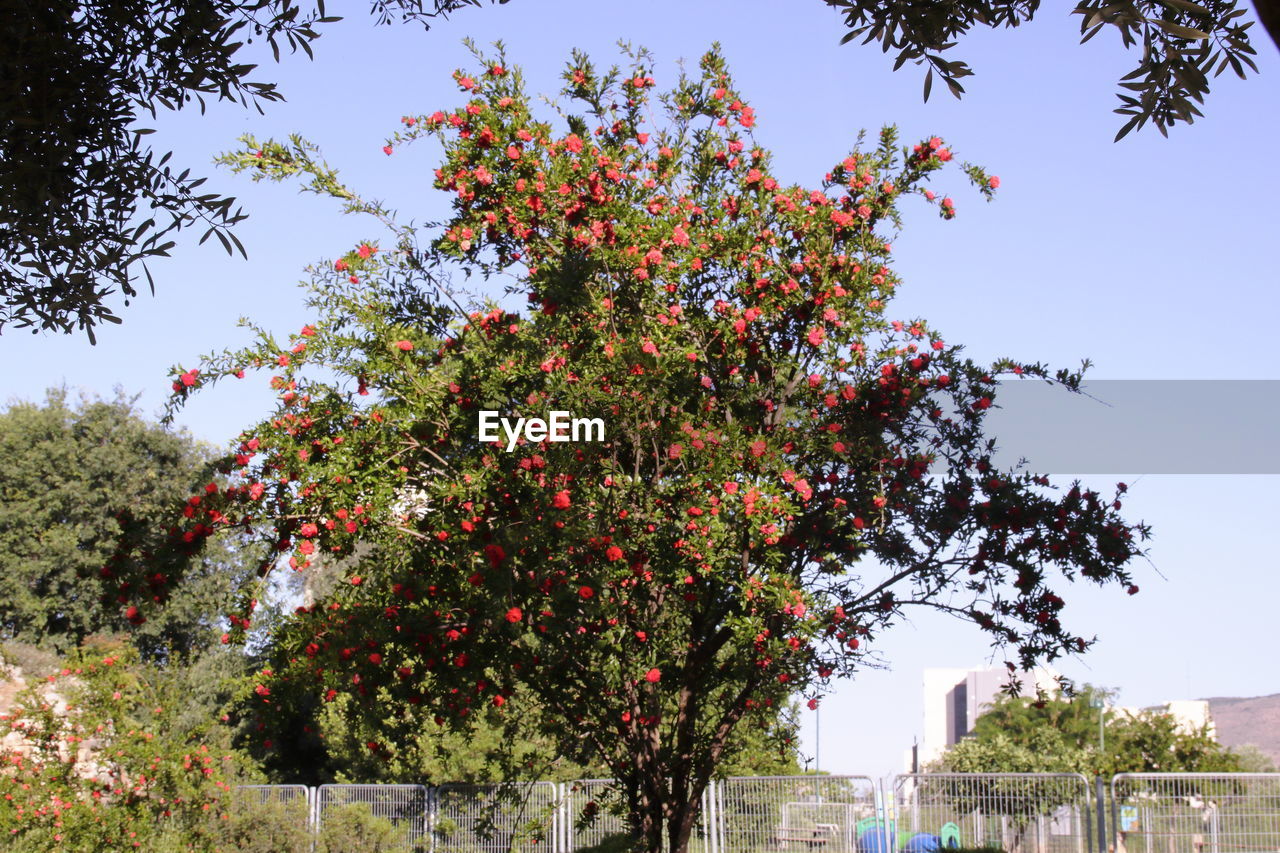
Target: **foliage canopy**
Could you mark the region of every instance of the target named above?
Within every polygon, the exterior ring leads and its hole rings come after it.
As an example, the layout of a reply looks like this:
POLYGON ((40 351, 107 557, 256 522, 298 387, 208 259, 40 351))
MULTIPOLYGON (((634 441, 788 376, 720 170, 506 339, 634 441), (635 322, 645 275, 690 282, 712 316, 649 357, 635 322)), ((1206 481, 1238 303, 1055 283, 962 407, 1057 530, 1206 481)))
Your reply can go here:
MULTIPOLYGON (((139 269, 153 291, 147 260, 168 255, 180 230, 203 228, 202 242, 214 235, 229 253, 245 250, 232 229, 246 217, 231 198, 200 190, 206 179, 170 163, 171 152, 157 156, 139 122, 161 110, 176 110, 214 98, 257 107, 284 97, 272 83, 251 79, 256 66, 245 61, 243 49, 257 39, 268 43, 278 61, 281 46, 310 55, 323 26, 339 19, 326 14, 325 3, 290 0, 115 0, 106 4, 67 0, 36 4, 5 0, 0 18, 0 274, 0 327, 83 331, 93 343, 98 324, 121 322, 107 302, 119 293, 126 306, 136 294, 139 269)), ((1197 118, 1211 79, 1229 68, 1242 78, 1255 67, 1244 7, 1236 0, 1129 0, 1120 3, 1080 0, 1072 11, 1080 16, 1082 42, 1109 28, 1119 34, 1125 49, 1141 48, 1141 60, 1120 82, 1120 113, 1126 119, 1116 139, 1150 122, 1161 132, 1197 118)), ((1039 0, 966 0, 949 3, 900 3, 881 0, 823 0, 843 16, 845 42, 859 38, 896 53, 895 69, 909 62, 926 65, 925 99, 937 75, 958 98, 972 69, 964 61, 947 58, 961 36, 978 26, 1016 27, 1033 19, 1039 0)), ((371 0, 370 9, 380 24, 394 20, 426 22, 483 0, 371 0)), ((1280 2, 1255 0, 1263 23, 1280 45, 1280 2)))
MULTIPOLYGON (((169 164, 171 152, 158 156, 145 139, 153 131, 139 125, 145 115, 197 105, 203 112, 206 97, 256 106, 283 98, 273 83, 251 80, 255 66, 242 61, 241 50, 256 38, 268 42, 278 60, 281 45, 310 54, 321 26, 339 19, 326 16, 323 0, 301 4, 292 0, 113 0, 107 3, 60 0, 35 4, 6 0, 0 7, 0 230, 0 325, 85 332, 92 343, 97 324, 121 322, 104 300, 116 292, 134 298, 139 267, 153 288, 146 260, 167 255, 175 243, 170 237, 186 227, 205 228, 201 242, 215 235, 228 252, 244 249, 230 228, 245 218, 232 199, 198 190, 206 179, 169 164)), ((382 24, 396 18, 421 21, 481 2, 477 0, 371 0, 372 10, 382 24)))

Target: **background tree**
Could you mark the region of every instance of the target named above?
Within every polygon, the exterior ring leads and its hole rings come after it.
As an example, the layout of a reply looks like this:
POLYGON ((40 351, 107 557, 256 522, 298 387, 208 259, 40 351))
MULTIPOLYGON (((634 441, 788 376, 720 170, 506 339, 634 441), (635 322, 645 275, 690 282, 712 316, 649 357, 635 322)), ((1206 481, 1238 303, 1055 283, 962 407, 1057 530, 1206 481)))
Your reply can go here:
MULTIPOLYGON (((154 288, 145 260, 169 254, 175 233, 190 225, 206 229, 200 241, 216 235, 227 251, 244 250, 230 228, 244 218, 232 199, 198 191, 204 179, 169 164, 170 153, 159 157, 143 138, 152 131, 138 125, 144 114, 205 104, 206 96, 255 106, 283 98, 273 83, 250 80, 255 66, 244 62, 242 49, 256 38, 268 42, 278 60, 281 45, 310 54, 321 25, 339 20, 325 15, 324 1, 300 4, 292 0, 114 0, 105 3, 64 0, 34 4, 17 0, 0 2, 0 223, 0 329, 10 326, 86 332, 92 342, 99 322, 121 322, 104 300, 118 291, 128 300, 135 295, 139 267, 154 288)), ((372 0, 371 9, 382 24, 395 18, 425 22, 481 0, 372 0)))
MULTIPOLYGON (((631 51, 627 68, 599 71, 580 53, 567 65, 560 127, 535 117, 520 76, 500 53, 454 75, 466 102, 454 109, 408 118, 390 146, 432 134, 445 146, 436 186, 455 196, 451 220, 420 235, 345 188, 306 143, 253 142, 227 160, 260 176, 310 175, 312 187, 389 224, 394 242, 365 241, 313 270, 313 321, 283 343, 262 329, 259 345, 209 359, 199 371, 175 372, 175 404, 213 380, 266 366, 280 403, 273 416, 246 431, 228 464, 240 484, 210 497, 171 541, 200 540, 221 524, 271 525, 270 541, 302 572, 316 554, 349 554, 361 541, 375 548, 367 566, 285 623, 277 640, 294 653, 287 667, 260 674, 263 716, 276 692, 306 682, 328 703, 340 695, 410 731, 436 718, 463 728, 487 706, 513 713, 534 702, 541 731, 568 760, 603 763, 619 783, 639 846, 685 850, 708 782, 733 753, 736 730, 764 725, 799 691, 815 697, 830 677, 856 673, 869 644, 908 607, 931 607, 972 621, 1026 665, 1089 647, 1060 622, 1058 585, 1080 577, 1137 591, 1126 568, 1148 530, 1122 521, 1119 501, 1073 485, 1059 494, 1034 473, 994 470, 982 424, 1001 373, 1052 379, 1076 389, 1080 375, 1007 360, 985 367, 964 359, 921 319, 889 320, 884 310, 897 285, 888 242, 901 197, 918 194, 951 219, 955 203, 924 185, 954 157, 939 137, 899 148, 893 129, 839 160, 816 188, 780 185, 752 134, 755 117, 715 49, 658 101, 660 118, 649 126, 650 57, 631 51), (477 411, 517 418, 560 410, 605 420, 602 441, 481 440, 477 411), (452 268, 498 280, 530 307, 522 314, 469 297, 447 278, 452 268)), ((137 591, 158 571, 177 583, 181 564, 120 554, 119 583, 137 591)), ((1000 181, 969 165, 966 175, 989 195, 1000 181)), ((390 759, 395 740, 367 745, 390 759)))
POLYGON ((1190 730, 1170 714, 1150 709, 1131 714, 1110 706, 1117 692, 1086 685, 1073 695, 1058 694, 1038 700, 1021 697, 1000 697, 976 721, 972 734, 947 750, 935 769, 959 772, 1077 772, 1108 777, 1117 773, 1177 772, 1239 772, 1257 762, 1220 745, 1205 727, 1190 730), (1105 729, 1105 752, 1100 744, 1099 713, 1105 729), (1097 698, 1109 703, 1101 710, 1093 704, 1097 698))
MULTIPOLYGON (((929 771, 973 774, 1010 773, 1073 773, 1110 778, 1116 773, 1191 772, 1227 773, 1256 768, 1256 764, 1217 743, 1205 728, 1187 730, 1171 715, 1150 709, 1131 714, 1109 707, 1095 707, 1095 700, 1111 701, 1117 692, 1087 685, 1069 696, 1061 692, 1038 699, 1005 696, 996 700, 977 720, 972 733, 948 749, 929 771), (1105 727, 1105 752, 1100 744, 1099 713, 1105 727)), ((1058 785, 1045 780, 1031 785, 1024 779, 983 778, 931 780, 925 775, 915 796, 942 802, 959 815, 983 810, 995 801, 1016 818, 1008 842, 1012 850, 1024 847, 1036 818, 1048 819, 1065 803, 1082 809, 1080 786, 1065 780, 1058 785)), ((1233 785, 1183 780, 1178 796, 1194 790, 1220 797, 1235 789, 1233 785)), ((1171 793, 1170 785, 1155 784, 1171 793)))
MULTIPOLYGON (((190 655, 218 642, 217 623, 230 594, 256 564, 247 557, 249 544, 222 536, 193 566, 181 593, 143 617, 135 606, 102 590, 104 566, 131 525, 161 526, 188 497, 205 493, 214 481, 210 451, 183 432, 176 432, 143 419, 123 393, 112 400, 68 401, 66 389, 50 390, 44 405, 16 402, 0 413, 0 451, 6 463, 0 471, 0 638, 67 652, 92 634, 122 632, 131 628, 139 649, 151 659, 190 655)), ((164 541, 163 533, 134 544, 147 550, 164 541)))

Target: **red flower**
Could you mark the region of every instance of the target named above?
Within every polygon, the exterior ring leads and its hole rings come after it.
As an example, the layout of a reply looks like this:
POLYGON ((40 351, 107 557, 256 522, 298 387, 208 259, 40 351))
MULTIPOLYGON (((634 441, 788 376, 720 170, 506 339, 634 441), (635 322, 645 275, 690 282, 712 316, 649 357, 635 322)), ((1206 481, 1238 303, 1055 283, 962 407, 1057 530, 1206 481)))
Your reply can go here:
POLYGON ((407 352, 413 350, 413 344, 407 340, 400 340, 395 343, 395 347, 402 351, 407 352))
POLYGON ((490 563, 493 568, 497 568, 506 555, 504 549, 500 546, 493 544, 485 545, 484 552, 490 563))
POLYGON ((523 616, 522 611, 519 607, 512 607, 507 612, 505 618, 510 623, 516 623, 521 621, 523 616))
POLYGON ((606 552, 606 556, 609 561, 617 561, 623 558, 623 550, 617 546, 610 546, 606 552))
POLYGON ((380 653, 374 652, 368 656, 369 662, 375 665, 379 665, 382 661, 382 657, 380 653))
POLYGON ((645 675, 645 680, 650 683, 657 683, 661 678, 661 673, 659 669, 655 668, 651 668, 645 675))
POLYGON ((591 587, 584 585, 580 587, 579 592, 580 597, 584 599, 589 599, 594 596, 595 592, 591 587))
POLYGON ((553 497, 553 505, 555 508, 563 510, 569 508, 571 502, 568 490, 561 490, 553 497))
POLYGON ((766 451, 766 443, 762 440, 757 440, 751 444, 750 451, 753 457, 761 457, 766 451))

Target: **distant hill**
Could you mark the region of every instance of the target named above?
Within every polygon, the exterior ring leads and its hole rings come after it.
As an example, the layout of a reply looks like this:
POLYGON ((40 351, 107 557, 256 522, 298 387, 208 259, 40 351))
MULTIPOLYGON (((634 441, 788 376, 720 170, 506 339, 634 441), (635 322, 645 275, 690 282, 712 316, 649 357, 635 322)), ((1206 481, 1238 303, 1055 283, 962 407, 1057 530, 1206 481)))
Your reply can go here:
POLYGON ((1236 747, 1251 743, 1271 759, 1276 766, 1280 768, 1280 693, 1265 696, 1242 698, 1209 698, 1210 713, 1214 722, 1217 740, 1226 747, 1236 747))

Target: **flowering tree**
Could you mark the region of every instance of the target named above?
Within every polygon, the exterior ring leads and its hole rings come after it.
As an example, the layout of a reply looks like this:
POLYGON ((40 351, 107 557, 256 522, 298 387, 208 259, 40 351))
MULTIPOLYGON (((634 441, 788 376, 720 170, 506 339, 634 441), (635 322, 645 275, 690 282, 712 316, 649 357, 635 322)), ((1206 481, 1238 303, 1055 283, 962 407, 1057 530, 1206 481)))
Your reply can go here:
MULTIPOLYGON (((291 657, 262 674, 255 689, 266 717, 278 691, 307 687, 332 700, 344 693, 406 725, 463 722, 481 706, 538 708, 540 725, 566 756, 604 762, 618 780, 639 846, 685 850, 705 786, 733 748, 735 730, 758 725, 794 694, 816 698, 831 678, 853 674, 879 634, 909 607, 932 607, 972 621, 1026 665, 1089 647, 1059 621, 1059 584, 1081 577, 1134 590, 1127 568, 1147 530, 1119 518, 1120 503, 1074 486, 1059 494, 1041 476, 993 469, 982 423, 1002 372, 1078 385, 1079 375, 1006 360, 980 367, 919 319, 889 320, 886 309, 897 285, 885 231, 898 223, 898 200, 915 194, 951 219, 955 203, 924 187, 953 157, 938 137, 900 148, 892 129, 840 159, 815 189, 781 184, 753 133, 757 115, 735 86, 717 49, 656 100, 649 54, 627 50, 628 68, 600 71, 579 53, 568 64, 558 121, 542 121, 500 49, 474 72, 454 74, 465 103, 452 110, 406 118, 385 152, 430 135, 444 146, 434 185, 454 197, 450 220, 422 231, 396 224, 382 207, 351 193, 305 141, 249 143, 226 161, 262 176, 310 175, 309 187, 383 220, 395 235, 385 246, 371 240, 312 270, 315 320, 283 344, 264 331, 259 344, 175 373, 175 406, 197 387, 255 367, 271 368, 279 409, 244 434, 233 459, 238 485, 198 497, 173 541, 188 550, 221 525, 268 525, 284 562, 305 572, 321 557, 367 551, 335 593, 299 610, 282 637, 291 657), (604 434, 559 441, 513 423, 557 412, 603 421, 604 434), (448 275, 456 270, 502 282, 528 305, 517 310, 469 297, 448 275), (485 411, 509 422, 489 435, 485 411)), ((139 561, 122 552, 111 568, 112 594, 145 590, 162 555, 139 561)), ((989 197, 999 181, 968 165, 966 175, 989 197)), ((244 611, 232 615, 233 635, 250 624, 244 611)), ((393 742, 369 742, 372 752, 390 755, 393 742)))

